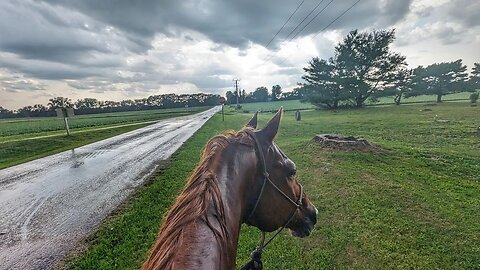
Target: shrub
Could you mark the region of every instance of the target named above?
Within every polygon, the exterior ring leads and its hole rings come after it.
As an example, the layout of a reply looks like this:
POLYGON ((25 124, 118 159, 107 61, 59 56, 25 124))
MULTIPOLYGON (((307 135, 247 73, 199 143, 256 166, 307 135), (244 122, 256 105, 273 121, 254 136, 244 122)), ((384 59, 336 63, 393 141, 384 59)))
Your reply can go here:
POLYGON ((479 99, 479 92, 475 92, 470 95, 470 100, 472 104, 476 104, 478 99, 479 99))

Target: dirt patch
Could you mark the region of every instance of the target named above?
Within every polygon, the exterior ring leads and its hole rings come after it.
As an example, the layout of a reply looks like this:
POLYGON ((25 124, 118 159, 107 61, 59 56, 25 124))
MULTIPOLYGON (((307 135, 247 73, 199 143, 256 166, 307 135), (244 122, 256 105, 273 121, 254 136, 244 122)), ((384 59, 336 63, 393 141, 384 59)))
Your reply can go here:
POLYGON ((373 144, 364 139, 359 138, 352 136, 346 136, 331 134, 317 134, 312 140, 316 142, 323 148, 344 151, 356 151, 376 153, 382 153, 386 151, 379 146, 374 144, 373 144))

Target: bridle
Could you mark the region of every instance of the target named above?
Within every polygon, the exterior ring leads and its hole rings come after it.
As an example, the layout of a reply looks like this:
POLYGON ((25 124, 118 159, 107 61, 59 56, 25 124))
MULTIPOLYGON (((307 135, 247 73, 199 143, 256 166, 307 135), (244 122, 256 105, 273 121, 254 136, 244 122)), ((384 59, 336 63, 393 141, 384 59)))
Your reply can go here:
MULTIPOLYGON (((263 194, 266 184, 269 183, 276 190, 285 198, 291 203, 295 206, 286 222, 284 223, 266 243, 265 240, 265 232, 261 230, 261 239, 258 246, 256 248, 251 254, 251 259, 246 265, 241 268, 241 270, 256 269, 260 270, 264 267, 261 260, 261 256, 264 249, 285 227, 289 225, 295 215, 296 211, 303 206, 302 199, 303 201, 303 187, 299 182, 298 184, 300 187, 300 194, 298 200, 296 201, 291 198, 280 189, 269 177, 267 170, 264 154, 262 150, 260 141, 254 132, 250 130, 244 130, 250 137, 252 137, 255 143, 255 150, 257 154, 261 168, 263 179, 262 185, 258 196, 255 203, 246 220, 249 221, 253 216, 257 208, 263 194)), ((286 155, 278 149, 284 158, 286 155)))

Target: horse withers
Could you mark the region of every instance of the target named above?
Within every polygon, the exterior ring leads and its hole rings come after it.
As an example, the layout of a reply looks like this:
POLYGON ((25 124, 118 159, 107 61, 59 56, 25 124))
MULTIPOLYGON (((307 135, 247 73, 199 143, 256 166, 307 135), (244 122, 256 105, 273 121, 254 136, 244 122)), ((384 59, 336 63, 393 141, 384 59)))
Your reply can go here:
POLYGON ((316 222, 317 211, 306 195, 301 184, 297 181, 295 164, 286 156, 274 142, 279 126, 282 114, 281 108, 262 130, 257 130, 257 113, 243 129, 237 132, 228 132, 210 139, 204 149, 200 162, 189 179, 186 185, 167 214, 161 227, 156 242, 150 252, 149 257, 144 263, 141 269, 235 269, 237 248, 241 224, 245 223, 256 227, 265 232, 271 232, 282 227, 288 228, 294 236, 305 237, 309 235, 316 222))

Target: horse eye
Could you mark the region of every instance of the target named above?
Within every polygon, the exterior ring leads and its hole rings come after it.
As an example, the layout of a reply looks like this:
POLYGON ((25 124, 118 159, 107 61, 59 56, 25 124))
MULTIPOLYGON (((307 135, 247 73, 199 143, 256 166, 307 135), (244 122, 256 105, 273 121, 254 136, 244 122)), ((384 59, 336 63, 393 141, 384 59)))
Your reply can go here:
POLYGON ((296 169, 292 169, 294 170, 290 170, 289 175, 291 177, 295 176, 296 174, 296 169))

